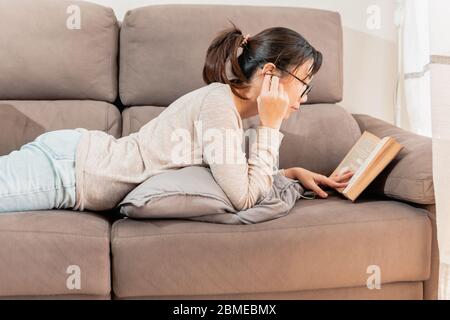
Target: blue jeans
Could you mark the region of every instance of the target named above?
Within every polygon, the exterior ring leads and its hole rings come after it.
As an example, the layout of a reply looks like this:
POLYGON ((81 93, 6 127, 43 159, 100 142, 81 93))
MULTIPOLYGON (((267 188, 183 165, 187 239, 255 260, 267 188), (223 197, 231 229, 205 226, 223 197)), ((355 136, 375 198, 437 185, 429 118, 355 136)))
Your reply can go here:
POLYGON ((75 162, 76 150, 81 134, 77 129, 65 129, 47 132, 39 136, 33 141, 22 146, 19 150, 13 151, 9 155, 0 156, 0 212, 74 208, 76 199, 75 162))

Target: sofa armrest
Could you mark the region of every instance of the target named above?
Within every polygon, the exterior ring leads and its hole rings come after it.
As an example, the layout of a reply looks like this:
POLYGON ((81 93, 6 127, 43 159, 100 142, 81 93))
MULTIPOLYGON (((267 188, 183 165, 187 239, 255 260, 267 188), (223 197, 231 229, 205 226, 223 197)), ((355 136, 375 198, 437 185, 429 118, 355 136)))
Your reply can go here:
POLYGON ((397 156, 370 185, 366 190, 371 193, 383 194, 391 198, 426 205, 435 203, 432 167, 432 138, 419 135, 397 127, 387 122, 367 115, 359 114, 352 114, 359 126, 362 133, 366 130, 381 138, 388 136, 395 138, 404 147, 397 156))

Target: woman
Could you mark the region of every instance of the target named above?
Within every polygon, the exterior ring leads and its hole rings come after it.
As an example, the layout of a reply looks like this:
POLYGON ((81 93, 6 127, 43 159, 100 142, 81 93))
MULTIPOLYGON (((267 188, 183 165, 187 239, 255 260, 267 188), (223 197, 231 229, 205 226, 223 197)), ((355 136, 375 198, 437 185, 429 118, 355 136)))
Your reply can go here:
MULTIPOLYGON (((46 132, 8 155, 0 157, 0 212, 43 209, 104 210, 113 208, 135 187, 151 176, 166 171, 192 165, 209 166, 215 179, 237 210, 244 210, 253 206, 266 195, 272 185, 279 147, 283 134, 279 131, 282 121, 286 119, 304 103, 311 88, 309 83, 321 67, 322 55, 309 44, 301 35, 291 29, 279 27, 267 29, 252 37, 242 35, 242 31, 234 27, 219 33, 208 48, 202 76, 207 85, 186 94, 175 101, 156 118, 146 124, 137 132, 118 139, 102 131, 79 128, 46 132), (242 119, 259 114, 260 123, 254 131, 254 139, 250 145, 248 159, 242 149, 243 134, 242 119)), ((315 192, 324 199, 328 195, 318 185, 324 185, 332 188, 345 187, 353 172, 347 172, 340 176, 327 177, 301 168, 288 168, 280 172, 288 177, 299 180, 304 187, 315 192)))

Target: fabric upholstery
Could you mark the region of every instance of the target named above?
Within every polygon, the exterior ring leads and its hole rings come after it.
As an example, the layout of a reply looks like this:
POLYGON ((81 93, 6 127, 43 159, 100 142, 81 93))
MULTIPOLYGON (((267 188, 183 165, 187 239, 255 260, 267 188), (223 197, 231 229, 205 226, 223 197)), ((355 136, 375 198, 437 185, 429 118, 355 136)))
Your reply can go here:
POLYGON ((367 115, 355 114, 354 116, 360 127, 361 131, 367 130, 381 138, 388 136, 395 138, 404 147, 398 155, 372 183, 368 188, 366 192, 370 192, 384 194, 392 198, 420 204, 435 204, 432 164, 432 143, 431 138, 418 135, 395 126, 385 121, 367 115))
MULTIPOLYGON (((293 113, 289 119, 283 122, 281 131, 284 135, 280 148, 279 163, 280 168, 286 168, 298 166, 323 174, 330 175, 361 135, 358 124, 349 112, 337 105, 325 104, 307 105, 301 107, 300 111, 293 113), (336 129, 336 124, 339 124, 339 130, 336 129)), ((139 128, 155 118, 163 111, 164 107, 148 106, 126 108, 122 114, 123 118, 123 132, 124 136, 139 130, 139 128)), ((259 123, 258 116, 242 120, 245 129, 255 126, 259 123)))
POLYGON ((368 277, 367 268, 372 265, 380 266, 382 283, 426 280, 430 273, 431 241, 431 226, 426 211, 401 202, 364 198, 353 204, 337 195, 330 195, 328 199, 300 200, 287 216, 255 225, 234 225, 212 224, 190 221, 153 220, 149 221, 119 220, 113 224, 111 238, 113 261, 113 289, 116 297, 149 296, 209 295, 240 293, 279 292, 346 287, 365 286, 368 277))
POLYGON ((134 106, 125 108, 122 113, 122 124, 123 122, 122 131, 122 136, 126 136, 132 133, 138 132, 140 128, 150 121, 156 118, 159 114, 165 110, 165 107, 149 106, 134 106))
POLYGON ((209 300, 219 299, 226 300, 252 300, 256 299, 261 300, 348 300, 419 300, 423 299, 423 289, 422 282, 403 282, 397 283, 383 284, 380 289, 375 289, 369 290, 367 286, 355 287, 349 287, 333 289, 304 290, 300 291, 260 293, 244 293, 216 295, 200 295, 178 296, 157 296, 137 297, 123 298, 126 299, 147 299, 151 300, 166 299, 175 300, 179 299, 200 300, 206 299, 209 300))
MULTIPOLYGON (((280 147, 279 162, 280 168, 300 167, 329 176, 336 168, 351 148, 362 135, 357 123, 350 113, 339 105, 323 104, 301 106, 299 111, 292 114, 289 119, 284 121, 281 127, 281 131, 284 135, 282 143, 280 147)), ((245 120, 245 126, 250 127, 256 125, 259 121, 258 116, 245 120)))
POLYGON ((22 145, 31 141, 44 132, 61 129, 68 129, 80 127, 92 130, 102 130, 118 138, 120 137, 122 128, 121 123, 122 118, 120 112, 115 106, 105 102, 95 101, 68 100, 50 101, 0 101, 0 136, 5 138, 0 139, 0 156, 10 153, 11 151, 19 149, 22 145))
POLYGON ((431 263, 430 278, 424 282, 424 299, 431 300, 438 300, 439 275, 439 250, 437 236, 436 211, 436 204, 431 205, 418 205, 418 207, 425 209, 428 213, 432 226, 432 242, 431 263))
POLYGON ((110 223, 102 216, 93 214, 59 210, 43 211, 9 212, 0 214, 0 297, 15 296, 76 295, 91 295, 104 296, 110 294, 110 261, 109 257, 110 223), (80 283, 80 289, 72 289, 67 286, 68 277, 73 274, 68 268, 75 265, 79 267, 80 283))
POLYGON ((0 53, 0 99, 6 100, 69 99, 89 99, 113 102, 117 96, 118 25, 113 9, 82 1, 58 0, 16 0, 12 1, 0 1, 0 11, 2 15, 0 22, 0 42, 2 46, 0 53), (69 29, 65 23, 70 20, 73 12, 69 6, 77 5, 80 11, 80 29, 69 29))
MULTIPOLYGON (((326 199, 299 201, 290 214, 281 218, 254 225, 233 226, 190 221, 161 219, 146 221, 119 219, 112 225, 103 215, 58 210, 8 213, 0 215, 0 299, 49 299, 118 298, 149 298, 312 299, 366 298, 407 299, 436 298, 438 267, 435 221, 430 222, 429 212, 406 203, 385 198, 369 198, 364 194, 353 204, 336 194, 326 199), (376 264, 381 267, 382 290, 367 290, 367 266, 376 264), (68 265, 79 265, 81 269, 81 290, 69 290, 66 285, 68 265)), ((137 106, 125 109, 122 118, 116 107, 105 102, 116 102, 118 86, 118 23, 111 9, 83 1, 57 0, 0 1, 0 43, 9 50, 0 50, 0 156, 9 153, 44 132, 57 129, 82 127, 93 130, 102 130, 118 138, 136 131, 178 97, 202 85, 201 71, 207 47, 218 31, 230 26, 227 17, 252 36, 267 27, 282 25, 298 31, 324 54, 324 66, 315 78, 308 104, 283 125, 282 167, 301 166, 317 172, 330 173, 365 129, 381 136, 392 135, 407 147, 399 162, 387 171, 392 182, 380 178, 381 194, 417 202, 434 203, 429 169, 432 164, 428 140, 407 134, 367 116, 355 115, 356 125, 341 107, 317 103, 334 103, 342 100, 342 30, 339 13, 299 8, 213 5, 158 5, 131 10, 126 16, 121 33, 120 74, 120 95, 126 105, 137 106), (82 21, 81 30, 69 30, 65 26, 68 17, 67 8, 74 3, 81 8, 82 21), (400 173, 417 174, 409 185, 400 173), (339 122, 341 131, 331 131, 339 122)), ((245 122, 250 126, 254 119, 245 122)))
POLYGON ((323 53, 324 57, 323 67, 314 79, 314 89, 309 96, 309 103, 334 103, 342 100, 343 83, 342 58, 342 29, 340 16, 337 12, 291 7, 244 6, 220 5, 180 5, 154 5, 131 10, 126 14, 121 28, 120 39, 120 98, 125 105, 144 105, 167 106, 178 97, 203 85, 202 74, 203 65, 208 46, 219 31, 232 26, 227 19, 231 19, 246 34, 254 35, 269 27, 281 26, 290 28, 300 33, 317 49, 323 53))

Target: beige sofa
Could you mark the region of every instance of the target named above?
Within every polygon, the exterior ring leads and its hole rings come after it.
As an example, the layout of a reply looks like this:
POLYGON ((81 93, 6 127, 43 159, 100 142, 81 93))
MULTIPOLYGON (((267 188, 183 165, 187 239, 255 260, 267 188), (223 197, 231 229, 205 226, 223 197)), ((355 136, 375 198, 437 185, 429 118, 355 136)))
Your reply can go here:
MULTIPOLYGON (((0 53, 0 155, 6 155, 45 131, 80 127, 104 131, 118 138, 137 131, 179 96, 203 85, 201 78, 202 64, 207 47, 217 31, 229 26, 227 17, 251 35, 267 27, 279 25, 290 27, 302 33, 324 54, 325 63, 317 78, 308 105, 282 126, 284 138, 280 160, 281 167, 299 166, 329 175, 364 129, 381 136, 394 136, 406 147, 399 156, 354 204, 332 192, 328 199, 300 200, 288 216, 255 225, 226 225, 180 220, 134 220, 122 217, 117 210, 105 212, 81 212, 62 210, 0 213, 0 297, 7 299, 27 298, 124 299, 142 298, 157 299, 180 298, 205 299, 435 299, 437 292, 437 253, 434 198, 431 177, 431 141, 366 115, 352 115, 336 104, 342 100, 342 28, 339 14, 333 12, 298 8, 203 5, 166 5, 141 8, 128 12, 120 28, 112 9, 85 2, 77 2, 81 13, 81 29, 66 28, 72 1, 40 0, 1 1, 0 43, 7 44, 0 53), (381 289, 368 289, 371 266, 379 266, 381 289), (74 275, 78 276, 79 286, 71 285, 74 275), (403 177, 405 163, 410 167, 403 177)), ((247 119, 245 124, 251 127, 253 119, 247 119)))

